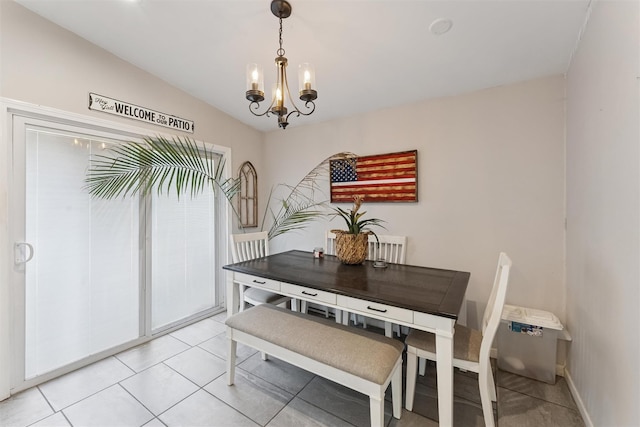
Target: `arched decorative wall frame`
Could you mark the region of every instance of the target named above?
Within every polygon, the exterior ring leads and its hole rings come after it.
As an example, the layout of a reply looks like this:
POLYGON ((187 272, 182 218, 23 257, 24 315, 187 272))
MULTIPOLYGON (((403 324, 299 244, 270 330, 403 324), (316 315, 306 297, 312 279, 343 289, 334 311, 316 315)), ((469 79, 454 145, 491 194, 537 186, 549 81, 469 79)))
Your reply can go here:
POLYGON ((240 181, 240 190, 238 196, 238 211, 240 218, 240 227, 245 228, 258 226, 258 221, 257 217, 258 209, 257 174, 255 168, 250 161, 245 161, 240 167, 238 173, 238 178, 240 181))

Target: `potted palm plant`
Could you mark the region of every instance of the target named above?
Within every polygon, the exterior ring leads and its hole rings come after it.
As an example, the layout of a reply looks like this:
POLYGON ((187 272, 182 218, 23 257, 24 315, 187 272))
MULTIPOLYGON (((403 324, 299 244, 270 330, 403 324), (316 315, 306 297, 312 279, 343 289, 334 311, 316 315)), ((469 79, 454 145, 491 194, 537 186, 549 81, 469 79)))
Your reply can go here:
POLYGON ((347 225, 347 230, 331 230, 336 236, 336 255, 342 263, 353 265, 360 264, 367 258, 368 240, 370 234, 377 235, 369 228, 372 226, 378 226, 384 228, 381 224, 382 220, 374 218, 362 219, 366 212, 359 212, 359 211, 365 196, 358 195, 354 197, 354 204, 352 209, 348 211, 338 207, 334 209, 335 215, 343 218, 347 225))

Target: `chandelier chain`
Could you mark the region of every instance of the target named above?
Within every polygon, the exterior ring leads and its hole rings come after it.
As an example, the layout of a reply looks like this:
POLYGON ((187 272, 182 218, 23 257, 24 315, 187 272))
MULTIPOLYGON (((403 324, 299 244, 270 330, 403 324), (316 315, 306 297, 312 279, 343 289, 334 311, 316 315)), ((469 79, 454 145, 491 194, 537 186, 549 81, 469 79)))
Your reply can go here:
POLYGON ((277 55, 280 56, 284 56, 285 52, 285 51, 282 46, 283 45, 282 32, 283 34, 282 19, 280 16, 279 21, 279 48, 277 51, 277 55))

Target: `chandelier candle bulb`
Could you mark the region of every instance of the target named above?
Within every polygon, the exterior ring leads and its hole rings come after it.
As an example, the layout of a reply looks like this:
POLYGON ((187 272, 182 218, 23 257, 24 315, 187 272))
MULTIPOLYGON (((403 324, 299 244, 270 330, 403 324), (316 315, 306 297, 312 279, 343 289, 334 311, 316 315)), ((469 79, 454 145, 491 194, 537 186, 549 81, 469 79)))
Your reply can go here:
POLYGON ((263 79, 263 73, 262 68, 257 64, 253 63, 247 65, 247 86, 246 97, 249 101, 254 102, 260 102, 264 100, 263 79))
POLYGON ((308 63, 304 63, 299 66, 298 71, 299 91, 300 99, 304 101, 309 101, 313 100, 317 98, 317 92, 312 88, 315 87, 315 71, 312 65, 308 63))

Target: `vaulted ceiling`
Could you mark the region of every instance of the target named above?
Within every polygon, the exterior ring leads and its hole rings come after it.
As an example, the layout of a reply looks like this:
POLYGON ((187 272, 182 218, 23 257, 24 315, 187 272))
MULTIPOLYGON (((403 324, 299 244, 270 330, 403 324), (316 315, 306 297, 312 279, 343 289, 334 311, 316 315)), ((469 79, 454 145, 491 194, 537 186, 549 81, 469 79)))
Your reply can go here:
MULTIPOLYGON (((291 127, 328 120, 438 97, 448 96, 565 72, 585 21, 590 0, 369 0, 291 0, 292 16, 283 21, 283 44, 289 63, 288 74, 292 91, 297 93, 297 64, 307 62, 315 64, 318 95, 316 112, 309 117, 291 118, 291 127), (431 23, 442 19, 452 21, 451 30, 443 34, 430 30, 431 23)), ((267 93, 275 77, 274 60, 278 46, 278 19, 271 14, 269 0, 84 0, 15 0, 20 4, 49 20, 259 130, 268 131, 277 129, 276 118, 254 117, 249 111, 245 93, 246 87, 245 72, 247 63, 256 62, 264 65, 267 93)))

